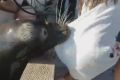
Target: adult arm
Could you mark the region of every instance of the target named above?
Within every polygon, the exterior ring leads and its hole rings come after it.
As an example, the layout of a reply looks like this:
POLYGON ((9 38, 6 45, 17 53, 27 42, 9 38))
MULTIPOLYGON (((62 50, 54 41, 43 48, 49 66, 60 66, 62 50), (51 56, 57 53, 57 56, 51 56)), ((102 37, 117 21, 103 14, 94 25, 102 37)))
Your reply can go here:
POLYGON ((16 4, 12 1, 14 0, 6 0, 4 1, 0 1, 0 10, 7 11, 8 12, 15 13, 17 11, 17 7, 16 4))

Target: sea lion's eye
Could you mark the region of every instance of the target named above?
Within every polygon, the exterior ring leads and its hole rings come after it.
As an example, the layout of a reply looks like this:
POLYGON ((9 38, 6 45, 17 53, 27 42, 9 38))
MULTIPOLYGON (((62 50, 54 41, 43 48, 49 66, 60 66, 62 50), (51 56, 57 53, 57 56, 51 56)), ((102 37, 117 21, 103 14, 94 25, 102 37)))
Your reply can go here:
POLYGON ((48 35, 48 33, 46 29, 44 28, 42 28, 41 32, 43 40, 44 39, 46 39, 48 35))
POLYGON ((41 29, 44 31, 42 31, 44 36, 48 35, 47 34, 47 30, 45 28, 41 29))

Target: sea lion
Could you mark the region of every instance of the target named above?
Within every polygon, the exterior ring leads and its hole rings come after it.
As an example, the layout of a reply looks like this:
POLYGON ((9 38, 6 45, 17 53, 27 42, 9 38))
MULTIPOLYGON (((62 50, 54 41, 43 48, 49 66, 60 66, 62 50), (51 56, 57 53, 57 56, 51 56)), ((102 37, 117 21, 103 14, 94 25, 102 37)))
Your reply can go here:
POLYGON ((23 48, 27 48, 26 51, 27 52, 28 52, 34 48, 32 47, 36 47, 36 44, 39 45, 43 43, 45 38, 44 34, 45 30, 44 32, 45 29, 43 27, 39 27, 38 25, 36 25, 35 26, 33 25, 37 23, 33 22, 26 22, 17 21, 9 23, 5 23, 1 25, 0 26, 0 79, 8 80, 9 77, 4 77, 9 74, 10 70, 9 72, 10 67, 12 64, 16 59, 16 58, 18 59, 17 55, 23 50, 26 50, 23 48), (29 48, 30 50, 27 49, 29 48), (8 78, 6 79, 3 78, 8 78), (7 73, 6 71, 7 69, 7 73))
MULTIPOLYGON (((43 20, 29 21, 23 21, 19 20, 17 21, 13 21, 9 23, 5 23, 0 25, 0 79, 9 80, 13 80, 12 76, 16 77, 12 72, 15 72, 10 70, 13 69, 14 69, 15 66, 12 65, 17 62, 21 65, 20 66, 24 64, 24 68, 30 58, 32 57, 37 53, 41 54, 45 52, 47 50, 51 48, 52 48, 58 44, 62 43, 63 42, 67 39, 67 35, 66 35, 69 31, 68 32, 67 27, 65 30, 61 29, 61 27, 56 23, 50 23, 40 22, 43 20), (13 74, 14 75, 10 75, 12 74, 13 74), (22 63, 19 63, 20 62, 22 63)), ((24 69, 23 67, 22 69, 24 69)), ((20 78, 20 75, 19 76, 20 78)))

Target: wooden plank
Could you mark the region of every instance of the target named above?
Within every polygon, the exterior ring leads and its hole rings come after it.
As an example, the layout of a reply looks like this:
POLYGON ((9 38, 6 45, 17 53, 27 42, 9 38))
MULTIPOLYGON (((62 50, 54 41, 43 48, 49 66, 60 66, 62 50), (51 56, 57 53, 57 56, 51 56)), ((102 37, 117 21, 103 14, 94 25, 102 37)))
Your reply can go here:
POLYGON ((55 65, 53 64, 49 64, 35 63, 28 63, 22 75, 20 80, 54 80, 54 69, 55 65))

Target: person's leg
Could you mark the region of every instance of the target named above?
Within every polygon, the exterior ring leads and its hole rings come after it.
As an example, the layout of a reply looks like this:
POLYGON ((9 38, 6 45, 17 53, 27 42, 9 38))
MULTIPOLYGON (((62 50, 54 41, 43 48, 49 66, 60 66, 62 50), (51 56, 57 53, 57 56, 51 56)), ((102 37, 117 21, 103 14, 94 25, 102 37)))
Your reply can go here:
POLYGON ((114 80, 120 80, 120 58, 115 67, 114 76, 114 80))
MULTIPOLYGON (((120 59, 119 59, 115 67, 114 78, 114 80, 120 80, 120 59)), ((116 38, 116 42, 117 40, 116 44, 116 48, 118 52, 119 57, 120 55, 120 32, 119 32, 116 38)))

